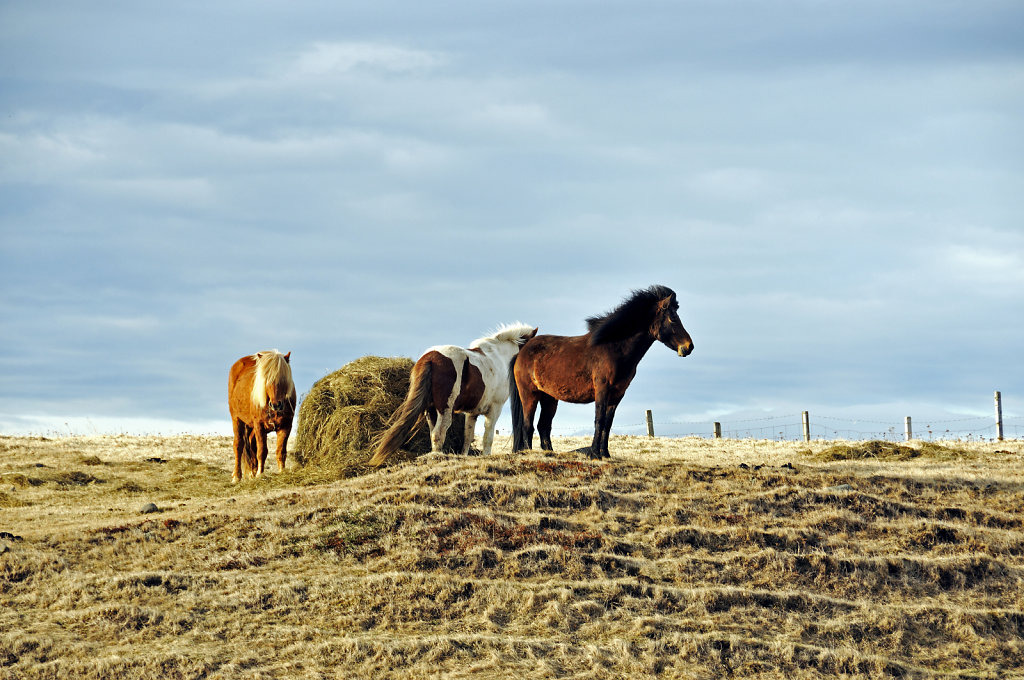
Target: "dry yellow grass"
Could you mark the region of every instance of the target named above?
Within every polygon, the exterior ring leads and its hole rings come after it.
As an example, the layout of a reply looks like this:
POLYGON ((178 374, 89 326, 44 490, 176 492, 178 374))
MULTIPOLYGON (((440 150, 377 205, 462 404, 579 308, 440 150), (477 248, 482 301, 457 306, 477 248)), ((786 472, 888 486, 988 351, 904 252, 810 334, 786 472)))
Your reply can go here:
POLYGON ((337 482, 293 471, 231 486, 228 437, 112 437, 44 439, 0 437, 0 678, 638 678, 1024 677, 1024 446, 1019 442, 912 446, 918 454, 897 450, 836 450, 832 444, 613 437, 611 461, 595 462, 570 452, 590 439, 556 439, 557 455, 511 455, 504 440, 490 457, 432 456, 337 482), (150 501, 158 512, 139 512, 150 501))

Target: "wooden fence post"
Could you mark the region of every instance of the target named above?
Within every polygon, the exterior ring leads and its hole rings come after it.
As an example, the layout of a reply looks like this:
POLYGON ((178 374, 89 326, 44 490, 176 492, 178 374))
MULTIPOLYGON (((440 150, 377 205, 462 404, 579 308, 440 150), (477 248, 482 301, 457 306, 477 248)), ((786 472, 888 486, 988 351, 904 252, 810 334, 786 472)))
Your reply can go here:
POLYGON ((809 411, 803 411, 802 414, 803 436, 805 441, 809 442, 810 440, 809 415, 809 411))
POLYGON ((721 428, 721 422, 714 422, 714 439, 722 439, 721 428))
POLYGON ((1001 402, 1001 394, 999 391, 995 391, 994 397, 995 403, 996 430, 997 440, 1002 442, 1004 439, 1003 426, 1001 402))
POLYGON ((646 410, 646 420, 647 426, 648 436, 653 437, 655 436, 654 432, 654 428, 652 410, 646 410))
POLYGON ((909 442, 913 439, 912 431, 912 427, 911 416, 905 416, 905 440, 909 442))

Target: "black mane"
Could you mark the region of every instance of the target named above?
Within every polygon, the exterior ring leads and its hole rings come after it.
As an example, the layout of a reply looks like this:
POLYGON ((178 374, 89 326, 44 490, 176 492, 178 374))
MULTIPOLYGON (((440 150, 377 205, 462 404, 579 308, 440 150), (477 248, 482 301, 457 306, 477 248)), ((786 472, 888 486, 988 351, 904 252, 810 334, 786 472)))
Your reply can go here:
POLYGON ((620 341, 647 329, 654 320, 658 302, 669 297, 675 298, 675 292, 665 286, 655 285, 643 290, 632 291, 631 295, 613 310, 605 314, 587 318, 586 323, 591 335, 590 344, 596 345, 620 341))

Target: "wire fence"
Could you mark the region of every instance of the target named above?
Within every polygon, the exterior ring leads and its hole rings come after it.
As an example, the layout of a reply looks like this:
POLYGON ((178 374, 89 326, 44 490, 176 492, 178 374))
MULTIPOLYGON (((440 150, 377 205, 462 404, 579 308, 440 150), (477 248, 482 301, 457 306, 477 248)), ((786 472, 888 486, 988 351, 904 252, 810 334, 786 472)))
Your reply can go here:
MULTIPOLYGON (((791 441, 804 439, 803 413, 797 413, 762 418, 730 421, 652 421, 656 437, 689 437, 715 438, 715 425, 720 425, 721 438, 791 441)), ((809 413, 809 435, 812 440, 870 440, 901 441, 905 439, 905 420, 876 420, 850 419, 809 413)), ((993 441, 997 439, 996 421, 991 417, 980 416, 943 420, 913 420, 913 439, 932 441, 993 441)), ((1024 434, 1024 416, 1002 418, 1004 439, 1020 439, 1024 434)), ((613 432, 617 434, 648 435, 648 422, 633 423, 614 422, 613 432)), ((587 434, 592 432, 578 426, 551 429, 558 434, 587 434)))

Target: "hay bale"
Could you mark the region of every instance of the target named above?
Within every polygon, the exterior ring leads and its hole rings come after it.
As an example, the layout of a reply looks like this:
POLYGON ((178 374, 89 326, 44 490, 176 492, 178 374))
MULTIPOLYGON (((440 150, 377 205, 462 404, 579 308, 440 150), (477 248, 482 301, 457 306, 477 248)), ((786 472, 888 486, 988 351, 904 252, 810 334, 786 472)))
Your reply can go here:
MULTIPOLYGON (((414 360, 407 358, 366 356, 355 360, 318 380, 304 397, 299 408, 295 458, 299 464, 336 470, 344 476, 359 473, 372 454, 370 449, 372 440, 386 428, 389 419, 406 398, 414 360)), ((394 457, 392 461, 405 460, 430 451, 429 433, 425 423, 418 427, 416 433, 403 449, 407 455, 394 457)), ((464 437, 464 416, 456 414, 446 440, 445 450, 460 451, 464 437)))

